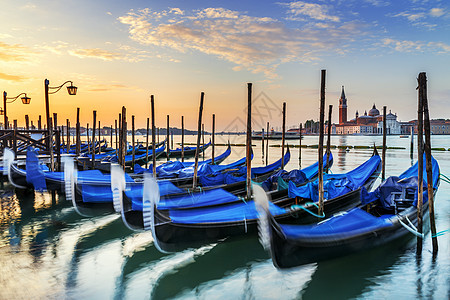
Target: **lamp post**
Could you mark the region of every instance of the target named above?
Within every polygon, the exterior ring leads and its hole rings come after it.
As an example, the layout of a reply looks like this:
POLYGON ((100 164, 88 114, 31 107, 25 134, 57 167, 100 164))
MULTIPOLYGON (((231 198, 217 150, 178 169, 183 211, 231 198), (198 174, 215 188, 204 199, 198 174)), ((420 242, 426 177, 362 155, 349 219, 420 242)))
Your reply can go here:
POLYGON ((71 95, 76 95, 77 91, 77 87, 73 86, 73 82, 71 81, 67 81, 60 85, 55 87, 50 87, 49 85, 49 81, 50 80, 46 79, 44 81, 45 99, 46 111, 47 125, 47 129, 48 131, 51 125, 50 122, 49 101, 49 94, 54 94, 58 92, 65 84, 70 83, 70 86, 67 86, 67 90, 70 96, 71 95))
POLYGON ((26 96, 28 95, 26 93, 22 93, 18 95, 15 97, 7 97, 7 93, 5 90, 3 93, 3 109, 0 109, 0 115, 4 115, 4 128, 7 129, 8 129, 8 125, 7 108, 6 104, 8 103, 12 103, 18 99, 21 95, 25 95, 21 98, 23 104, 29 104, 31 100, 31 98, 26 96), (7 102, 9 101, 7 100, 13 100, 11 101, 7 102))

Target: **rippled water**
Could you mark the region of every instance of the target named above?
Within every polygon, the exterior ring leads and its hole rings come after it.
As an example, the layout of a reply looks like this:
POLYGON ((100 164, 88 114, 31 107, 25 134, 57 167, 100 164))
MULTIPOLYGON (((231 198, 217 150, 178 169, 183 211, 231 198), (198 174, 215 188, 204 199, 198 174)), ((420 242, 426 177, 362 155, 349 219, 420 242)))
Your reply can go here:
MULTIPOLYGON (((161 254, 153 245, 151 232, 132 232, 125 227, 118 215, 105 215, 88 218, 80 217, 62 195, 47 193, 23 194, 15 190, 6 182, 0 191, 1 200, 0 219, 0 299, 164 299, 168 298, 233 299, 379 299, 383 298, 396 299, 418 298, 429 299, 448 299, 450 283, 450 232, 439 237, 439 252, 436 258, 432 258, 430 233, 426 235, 422 258, 416 258, 414 237, 408 244, 395 244, 320 263, 314 263, 285 271, 276 270, 268 254, 262 249, 256 237, 230 240, 172 254, 161 254)), ((397 175, 410 166, 409 148, 410 140, 389 135, 387 145, 407 148, 387 151, 386 175, 397 175)), ((348 151, 333 149, 335 161, 331 171, 338 173, 345 172, 355 167, 371 156, 371 150, 365 149, 348 151)), ((450 229, 450 185, 442 181, 436 199, 436 216, 437 232, 450 229)), ((332 145, 381 145, 382 137, 344 136, 332 137, 332 145)), ((432 153, 440 164, 441 174, 450 175, 450 151, 436 151, 432 153)), ((302 166, 307 166, 317 160, 317 149, 302 148, 302 166)), ((261 155, 261 141, 255 141, 253 165, 261 166, 264 160, 261 155)), ((449 136, 432 136, 433 147, 450 147, 449 136)), ((286 169, 299 168, 299 151, 291 148, 292 157, 286 169)), ((241 143, 246 139, 242 136, 221 136, 215 141, 241 143)), ((245 155, 244 147, 233 149, 233 153, 224 163, 233 161, 245 155)), ((270 147, 269 162, 275 161, 281 155, 281 149, 270 147)), ((308 145, 317 144, 317 137, 305 137, 301 144, 308 145)), ((217 147, 217 153, 221 153, 226 147, 217 147)), ((289 141, 291 145, 299 141, 289 141)))

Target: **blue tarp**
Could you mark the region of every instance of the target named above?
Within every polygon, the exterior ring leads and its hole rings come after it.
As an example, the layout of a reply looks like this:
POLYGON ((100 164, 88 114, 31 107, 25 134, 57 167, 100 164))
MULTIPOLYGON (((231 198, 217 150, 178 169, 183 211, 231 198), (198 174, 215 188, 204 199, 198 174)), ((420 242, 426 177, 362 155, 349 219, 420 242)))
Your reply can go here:
MULTIPOLYGON (((127 196, 132 202, 132 209, 135 210, 142 211, 143 207, 143 185, 132 185, 124 192, 127 196)), ((159 189, 160 197, 163 197, 168 195, 173 194, 183 193, 185 191, 173 185, 170 181, 162 180, 164 181, 157 181, 159 189)))
MULTIPOLYGON (((156 168, 157 177, 160 179, 165 179, 181 177, 180 178, 192 177, 194 172, 194 166, 195 162, 170 161, 157 167, 156 168)), ((135 165, 134 172, 137 174, 141 174, 147 172, 152 173, 152 165, 147 169, 137 165, 135 165)), ((229 146, 225 152, 215 158, 215 162, 220 162, 222 161, 231 154, 231 147, 229 146)), ((213 159, 209 159, 204 161, 200 161, 198 164, 198 172, 201 171, 206 172, 203 170, 201 170, 201 166, 205 164, 211 164, 213 159)), ((210 172, 214 172, 220 170, 224 168, 224 166, 217 165, 211 165, 210 172)))
MULTIPOLYGON (((345 194, 362 186, 373 174, 381 162, 379 155, 375 155, 361 165, 345 174, 324 174, 324 199, 331 199, 345 194)), ((310 182, 304 185, 297 186, 292 182, 289 183, 289 191, 288 193, 290 198, 299 197, 309 199, 315 202, 318 201, 318 179, 313 182, 310 182)))
MULTIPOLYGON (((287 189, 288 187, 288 183, 292 181, 295 185, 299 185, 303 183, 311 180, 318 175, 318 161, 310 166, 307 167, 301 170, 293 170, 289 172, 284 170, 280 170, 276 172, 264 181, 261 185, 266 191, 272 191, 274 183, 277 183, 278 190, 287 189)), ((327 165, 327 154, 325 154, 323 158, 323 165, 325 169, 327 165)), ((331 167, 333 160, 332 154, 330 153, 329 167, 331 167)))
POLYGON ((299 238, 308 239, 328 237, 336 237, 336 238, 349 236, 371 232, 378 229, 392 226, 392 222, 388 219, 393 215, 385 215, 382 217, 376 217, 358 208, 355 208, 342 215, 333 217, 319 224, 313 225, 289 225, 279 224, 281 227, 286 237, 294 239, 299 238))
MULTIPOLYGON (((250 220, 258 218, 258 214, 253 201, 247 202, 248 203, 243 202, 227 205, 223 205, 210 208, 198 208, 183 210, 178 210, 176 209, 170 210, 170 217, 173 223, 191 224, 198 223, 210 223, 229 222, 250 220)), ((278 207, 272 203, 269 203, 269 211, 275 216, 286 213, 286 209, 278 207)))
MULTIPOLYGON (((244 181, 246 180, 247 169, 245 165, 236 170, 230 170, 226 171, 226 174, 222 174, 219 172, 204 173, 199 177, 199 181, 201 185, 205 187, 210 186, 215 186, 223 184, 227 184, 244 181)), ((281 159, 269 165, 264 167, 260 167, 252 168, 251 173, 253 179, 256 176, 262 175, 281 168, 281 159)), ((284 163, 285 165, 289 162, 290 158, 290 151, 286 151, 284 158, 284 163)))
POLYGON ((30 147, 27 149, 26 160, 26 181, 33 185, 34 189, 38 191, 43 191, 47 189, 46 183, 45 181, 44 172, 39 163, 38 155, 37 150, 30 147))
MULTIPOLYGON (((364 188, 361 192, 361 200, 362 204, 365 204, 379 200, 382 206, 387 209, 392 208, 394 204, 393 202, 392 193, 402 193, 410 196, 406 198, 413 201, 412 205, 416 206, 418 197, 418 161, 414 165, 404 172, 399 177, 393 176, 388 178, 376 189, 369 194, 364 188)), ((426 162, 426 158, 424 153, 423 160, 423 204, 428 201, 427 181, 426 162)), ((432 157, 433 186, 434 190, 438 188, 439 176, 439 166, 436 160, 432 157)))

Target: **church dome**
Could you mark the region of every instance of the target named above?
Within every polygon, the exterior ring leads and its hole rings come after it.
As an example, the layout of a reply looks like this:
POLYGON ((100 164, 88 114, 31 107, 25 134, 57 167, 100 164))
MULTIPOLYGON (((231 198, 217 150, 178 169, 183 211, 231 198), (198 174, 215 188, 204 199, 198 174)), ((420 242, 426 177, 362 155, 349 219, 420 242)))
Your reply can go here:
POLYGON ((369 112, 369 116, 373 116, 372 117, 380 115, 380 113, 378 109, 376 108, 375 103, 372 108, 369 112))

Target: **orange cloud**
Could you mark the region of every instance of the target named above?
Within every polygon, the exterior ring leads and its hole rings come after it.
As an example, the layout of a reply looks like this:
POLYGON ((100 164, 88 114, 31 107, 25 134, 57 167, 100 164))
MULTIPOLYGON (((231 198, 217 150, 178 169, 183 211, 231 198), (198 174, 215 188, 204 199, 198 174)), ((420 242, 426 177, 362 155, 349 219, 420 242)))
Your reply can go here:
POLYGON ((26 77, 19 76, 15 75, 11 75, 3 73, 0 72, 0 80, 14 81, 17 82, 22 81, 26 79, 26 77))

